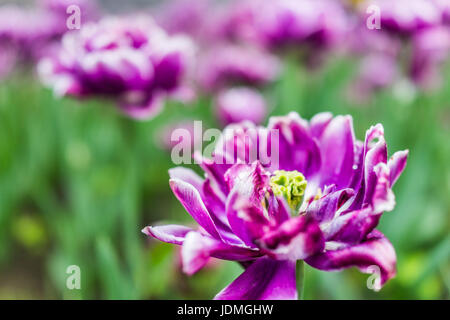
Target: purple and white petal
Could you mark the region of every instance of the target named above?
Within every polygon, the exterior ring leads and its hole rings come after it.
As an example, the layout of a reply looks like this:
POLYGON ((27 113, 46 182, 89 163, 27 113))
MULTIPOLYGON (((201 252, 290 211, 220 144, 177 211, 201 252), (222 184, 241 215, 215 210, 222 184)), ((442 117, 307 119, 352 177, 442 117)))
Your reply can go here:
POLYGON ((212 186, 217 192, 221 192, 224 196, 228 194, 229 190, 227 185, 224 179, 224 175, 227 170, 231 167, 233 163, 229 164, 228 162, 224 161, 216 161, 216 158, 212 159, 214 160, 203 157, 199 152, 195 152, 194 155, 195 162, 199 164, 199 165, 205 172, 207 176, 211 181, 212 186))
POLYGON ((250 265, 238 278, 216 295, 215 300, 295 300, 298 296, 296 286, 295 261, 285 260, 287 261, 278 261, 267 258, 260 258, 250 265))
POLYGON ((308 264, 315 268, 326 271, 335 271, 350 267, 358 267, 361 272, 366 273, 370 273, 379 272, 379 277, 375 283, 375 289, 378 290, 390 279, 396 275, 396 256, 395 251, 392 245, 383 234, 376 230, 373 230, 364 241, 356 245, 343 245, 327 250, 320 254, 310 257, 305 260, 308 264))
POLYGON ((314 254, 323 250, 324 244, 323 236, 318 224, 314 219, 303 216, 297 216, 286 221, 272 230, 266 233, 259 239, 255 241, 260 248, 269 256, 277 260, 288 260, 286 259, 299 260, 304 259, 314 254))
POLYGON ((321 171, 321 186, 324 186, 334 184, 339 188, 347 187, 353 175, 354 147, 355 139, 354 135, 352 118, 349 116, 339 116, 334 118, 326 127, 320 139, 320 145, 322 162, 321 171))
POLYGON ((331 192, 318 199, 314 201, 307 207, 306 211, 306 215, 311 217, 320 222, 326 222, 334 218, 336 213, 354 194, 353 190, 348 188, 337 191, 331 192))
POLYGON ((190 184, 201 193, 203 188, 203 184, 204 180, 192 170, 187 168, 181 167, 177 167, 175 168, 169 169, 169 173, 170 179, 177 179, 185 182, 190 184))
POLYGON ((150 236, 164 242, 169 243, 180 245, 184 242, 186 235, 190 232, 194 230, 186 226, 178 225, 165 225, 161 226, 147 226, 141 231, 148 236, 150 236))
POLYGON ((320 139, 324 131, 332 120, 333 119, 333 115, 329 112, 325 112, 315 115, 310 121, 310 131, 313 137, 320 139))
POLYGON ((394 185, 405 168, 409 152, 408 150, 403 150, 405 151, 399 151, 393 154, 391 158, 389 159, 388 164, 389 169, 390 173, 390 186, 393 187, 393 184, 394 185))
POLYGON ((210 214, 205 206, 198 190, 194 188, 191 184, 185 182, 178 179, 170 179, 170 186, 175 195, 189 214, 196 220, 198 224, 202 227, 212 236, 219 239, 222 238, 218 232, 214 222, 212 219, 210 214))
POLYGON ((217 240, 208 236, 203 235, 194 231, 187 234, 181 250, 183 270, 187 274, 192 275, 202 268, 208 261, 210 257, 213 257, 225 260, 240 261, 250 261, 261 256, 258 250, 255 250, 240 246, 232 246, 217 240))
POLYGON ((296 113, 292 112, 287 117, 273 117, 269 120, 268 131, 278 130, 279 136, 279 152, 280 156, 278 169, 289 171, 295 170, 300 172, 308 179, 313 176, 319 171, 321 163, 321 157, 319 147, 316 142, 310 134, 307 121, 303 119, 296 113))
POLYGON ((357 244, 364 240, 369 233, 378 225, 379 220, 381 217, 381 213, 375 214, 370 206, 363 209, 352 211, 341 215, 334 219, 327 225, 322 225, 321 227, 327 241, 335 241, 350 244, 357 244))
POLYGON ((230 194, 227 203, 227 218, 234 233, 249 247, 255 247, 254 240, 263 236, 270 228, 270 221, 267 219, 261 206, 256 206, 250 201, 248 196, 244 196, 236 191, 230 194))
POLYGON ((374 213, 381 213, 387 211, 392 211, 395 206, 395 197, 390 184, 390 172, 387 164, 383 163, 379 163, 374 169, 375 173, 377 177, 377 181, 374 189, 372 201, 371 201, 374 213))

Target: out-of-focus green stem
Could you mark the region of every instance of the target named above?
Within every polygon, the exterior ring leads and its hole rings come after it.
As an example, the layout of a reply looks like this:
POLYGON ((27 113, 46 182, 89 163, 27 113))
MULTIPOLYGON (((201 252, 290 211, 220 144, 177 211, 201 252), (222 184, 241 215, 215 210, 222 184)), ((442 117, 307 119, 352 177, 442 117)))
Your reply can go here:
POLYGON ((296 280, 298 296, 298 300, 302 300, 303 299, 304 289, 304 261, 302 260, 297 260, 296 265, 296 280))

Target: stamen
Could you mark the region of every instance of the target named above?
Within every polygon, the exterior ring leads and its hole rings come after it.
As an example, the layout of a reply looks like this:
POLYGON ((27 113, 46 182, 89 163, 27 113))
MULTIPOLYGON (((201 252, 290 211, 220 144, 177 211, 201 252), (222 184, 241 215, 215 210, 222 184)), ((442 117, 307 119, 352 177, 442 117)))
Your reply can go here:
POLYGON ((294 213, 297 213, 303 201, 305 191, 307 184, 307 182, 303 174, 297 171, 291 171, 277 170, 271 178, 271 184, 272 190, 276 196, 283 196, 294 213))

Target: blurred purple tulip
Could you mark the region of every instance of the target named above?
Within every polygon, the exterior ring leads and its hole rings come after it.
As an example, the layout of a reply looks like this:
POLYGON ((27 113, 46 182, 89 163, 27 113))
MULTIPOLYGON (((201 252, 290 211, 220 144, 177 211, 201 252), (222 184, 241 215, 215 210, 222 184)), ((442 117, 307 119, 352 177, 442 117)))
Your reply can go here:
POLYGON ((337 1, 319 0, 276 0, 272 1, 256 0, 251 0, 248 2, 244 1, 239 12, 239 4, 236 5, 228 25, 229 33, 233 33, 232 28, 235 28, 234 33, 254 38, 257 37, 261 43, 271 48, 276 49, 288 47, 296 47, 307 45, 318 47, 327 46, 336 43, 345 33, 348 27, 346 14, 343 8, 337 1))
POLYGON ((257 127, 249 122, 226 127, 233 134, 227 134, 217 143, 213 159, 207 159, 197 154, 196 159, 206 174, 204 180, 190 169, 179 167, 170 170, 170 185, 176 197, 200 226, 197 230, 179 225, 153 226, 146 227, 143 232, 162 241, 182 246, 182 261, 184 273, 193 274, 203 267, 211 257, 240 262, 246 269, 237 279, 217 295, 215 299, 297 299, 295 260, 303 260, 313 267, 321 270, 332 271, 355 266, 365 273, 379 272, 379 279, 374 283, 377 290, 396 274, 396 256, 393 246, 383 234, 375 229, 384 211, 393 211, 395 200, 392 188, 406 166, 408 151, 396 152, 389 160, 382 124, 375 125, 366 132, 365 141, 355 140, 351 116, 333 116, 328 113, 318 114, 308 122, 294 112, 287 116, 270 118, 268 128, 257 127), (279 154, 278 168, 263 166, 260 158, 249 164, 246 154, 255 148, 270 149, 269 137, 273 131, 279 132, 276 150, 269 150, 279 154), (216 159, 236 160, 219 163, 216 159))
POLYGON ((194 120, 185 119, 180 121, 172 123, 169 123, 160 128, 155 136, 156 140, 156 144, 161 148, 165 150, 170 152, 174 146, 178 145, 182 145, 194 149, 200 141, 194 139, 202 139, 202 132, 199 138, 196 136, 194 130, 194 120), (185 135, 174 135, 174 131, 178 129, 183 129, 186 133, 186 137, 189 136, 189 140, 183 141, 185 135))
POLYGON ((397 76, 397 63, 394 56, 388 55, 389 54, 375 53, 364 56, 359 67, 359 72, 355 81, 351 89, 350 96, 360 102, 364 102, 371 96, 374 91, 387 87, 393 84, 397 76))
POLYGON ((181 36, 169 36, 147 16, 117 18, 106 18, 97 23, 84 24, 81 30, 67 33, 62 40, 62 47, 56 55, 42 60, 39 66, 40 73, 44 82, 53 87, 57 95, 69 95, 77 97, 103 96, 115 99, 119 104, 120 108, 129 115, 136 118, 149 118, 157 114, 161 107, 163 98, 177 91, 182 84, 183 78, 187 72, 194 54, 194 46, 188 38, 181 36))
POLYGON ((255 25, 255 20, 258 8, 258 6, 262 4, 259 0, 249 0, 235 1, 229 1, 228 5, 220 11, 223 13, 215 17, 215 21, 212 28, 215 33, 216 37, 234 42, 241 42, 260 43, 255 25))
POLYGON ((26 67, 33 66, 38 60, 47 55, 51 54, 57 44, 64 33, 68 31, 67 22, 68 17, 67 8, 71 5, 76 5, 80 7, 81 13, 81 22, 89 21, 97 16, 97 10, 95 5, 95 1, 79 0, 39 0, 34 7, 24 7, 12 5, 5 5, 0 8, 0 50, 10 52, 14 51, 15 59, 15 63, 9 60, 11 64, 9 69, 13 70, 16 67, 26 67))
POLYGON ((360 23, 350 35, 350 47, 353 52, 366 55, 362 60, 358 77, 352 90, 352 97, 367 98, 375 89, 392 85, 394 78, 400 81, 404 78, 422 88, 431 88, 439 86, 440 78, 439 65, 449 57, 449 33, 448 28, 445 24, 449 4, 448 0, 400 0, 396 1, 384 0, 362 2, 360 7, 362 14, 360 23), (371 5, 377 5, 380 10, 380 29, 369 30, 366 26, 364 21, 367 17, 366 9, 371 5))
POLYGON ((440 82, 440 65, 447 60, 450 55, 450 30, 446 25, 433 28, 429 28, 415 34, 413 41, 413 55, 410 73, 414 82, 424 88, 434 88, 439 86, 440 82))
POLYGON ((237 123, 247 120, 259 125, 264 119, 267 112, 267 106, 264 97, 256 90, 245 87, 237 87, 235 88, 227 89, 219 93, 216 98, 215 105, 217 117, 224 126, 233 123, 237 123))
POLYGON ((251 85, 256 86, 263 85, 275 80, 280 70, 280 61, 274 56, 262 50, 252 47, 229 44, 221 44, 209 49, 199 60, 198 79, 201 86, 208 91, 215 91, 227 86, 236 84, 251 85))
POLYGON ((368 5, 377 5, 380 9, 380 15, 381 29, 396 33, 410 35, 417 31, 427 27, 432 27, 438 25, 442 22, 442 14, 438 7, 432 1, 428 0, 371 0, 365 2, 362 6, 364 13, 368 5))
POLYGON ((191 36, 197 39, 199 37, 206 31, 203 28, 208 15, 208 11, 211 7, 210 4, 210 0, 173 0, 175 1, 164 2, 155 13, 155 20, 170 34, 174 34, 183 33, 191 36))
POLYGON ((450 1, 448 0, 433 0, 433 1, 438 8, 441 13, 442 13, 443 23, 448 24, 450 24, 450 1))
POLYGON ((20 60, 27 62, 34 61, 40 57, 47 46, 56 38, 61 34, 58 20, 52 13, 37 8, 31 9, 26 9, 16 6, 4 6, 0 8, 0 48, 6 48, 13 49, 20 60))
POLYGON ((82 24, 89 21, 96 20, 99 16, 99 9, 96 0, 37 0, 41 7, 59 17, 64 27, 66 25, 65 21, 69 15, 67 11, 70 6, 76 6, 80 8, 81 18, 81 22, 82 24))
POLYGON ((400 53, 402 48, 402 44, 401 40, 395 37, 388 33, 377 30, 370 30, 364 25, 359 25, 355 27, 352 33, 350 33, 346 43, 348 49, 351 53, 360 54, 385 54, 390 56, 395 57, 400 53))

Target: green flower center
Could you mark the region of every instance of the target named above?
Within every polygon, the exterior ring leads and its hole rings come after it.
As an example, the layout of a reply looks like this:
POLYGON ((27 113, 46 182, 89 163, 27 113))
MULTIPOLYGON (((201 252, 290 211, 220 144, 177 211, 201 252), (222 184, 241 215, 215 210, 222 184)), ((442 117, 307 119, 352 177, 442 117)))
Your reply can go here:
POLYGON ((277 196, 281 196, 285 198, 288 204, 294 213, 298 213, 298 211, 303 201, 305 191, 307 184, 307 182, 303 174, 297 171, 291 171, 277 170, 270 179, 270 183, 272 188, 273 193, 277 196))

